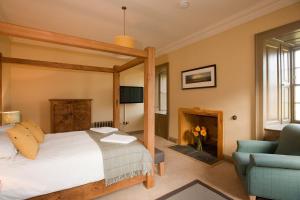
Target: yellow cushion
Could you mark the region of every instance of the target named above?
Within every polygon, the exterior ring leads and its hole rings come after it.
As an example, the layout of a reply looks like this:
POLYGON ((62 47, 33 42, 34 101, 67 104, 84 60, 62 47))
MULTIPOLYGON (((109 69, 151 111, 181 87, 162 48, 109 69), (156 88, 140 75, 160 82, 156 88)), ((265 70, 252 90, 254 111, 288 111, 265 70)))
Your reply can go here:
POLYGON ((7 130, 8 135, 12 142, 16 148, 24 157, 34 160, 36 157, 39 149, 39 145, 32 134, 31 134, 29 130, 20 125, 16 125, 15 127, 7 130))
POLYGON ((31 133, 37 141, 39 143, 43 143, 44 141, 44 133, 39 126, 34 123, 30 121, 23 121, 25 122, 21 122, 21 125, 30 131, 31 133))

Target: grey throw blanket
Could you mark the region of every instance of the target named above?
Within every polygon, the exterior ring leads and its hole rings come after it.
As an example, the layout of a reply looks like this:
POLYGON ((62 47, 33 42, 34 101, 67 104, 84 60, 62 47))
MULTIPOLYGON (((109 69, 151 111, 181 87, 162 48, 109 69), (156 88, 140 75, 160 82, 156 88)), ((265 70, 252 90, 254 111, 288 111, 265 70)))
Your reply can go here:
MULTIPOLYGON (((137 141, 132 142, 128 144, 121 144, 101 142, 100 139, 107 136, 108 136, 114 133, 104 134, 95 132, 89 130, 87 132, 92 139, 97 143, 102 152, 104 171, 105 182, 106 186, 113 184, 125 179, 135 177, 133 176, 145 175, 152 172, 152 158, 146 148, 142 144, 137 141)), ((116 134, 126 134, 118 131, 119 132, 113 132, 116 134)))

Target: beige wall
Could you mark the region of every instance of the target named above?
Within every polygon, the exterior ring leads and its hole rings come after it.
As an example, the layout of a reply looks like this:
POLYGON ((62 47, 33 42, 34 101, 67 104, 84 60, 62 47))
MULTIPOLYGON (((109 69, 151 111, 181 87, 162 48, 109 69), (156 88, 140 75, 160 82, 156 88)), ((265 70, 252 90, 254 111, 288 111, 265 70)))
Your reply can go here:
MULTIPOLYGON (((10 83, 7 77, 8 77, 10 72, 10 68, 4 67, 9 65, 3 65, 2 74, 2 85, 3 95, 2 93, 3 109, 5 110, 10 109, 10 105, 7 103, 10 101, 9 96, 10 98, 9 91, 10 83)), ((0 52, 2 55, 3 56, 10 56, 11 52, 11 42, 9 38, 5 36, 1 35, 0 36, 0 52)))
MULTIPOLYGON (((19 65, 13 64, 9 66, 5 65, 5 68, 9 68, 9 72, 8 76, 10 81, 9 91, 10 101, 10 109, 21 111, 23 119, 30 119, 38 122, 45 131, 50 131, 50 110, 48 98, 89 98, 93 99, 92 108, 92 121, 112 120, 112 74, 106 73, 89 72, 66 70, 19 65)), ((116 64, 124 63, 126 61, 102 55, 82 53, 73 51, 67 51, 59 49, 16 43, 11 43, 11 57, 30 58, 40 60, 45 60, 68 63, 92 65, 104 67, 111 67, 116 64)), ((134 113, 130 115, 128 120, 133 121, 130 130, 140 130, 140 110, 138 106, 138 113, 134 113)), ((131 72, 140 74, 139 70, 131 72)), ((133 80, 140 84, 139 80, 133 79, 133 80)), ((130 109, 135 110, 136 106, 130 109)), ((124 78, 124 82, 128 81, 124 78)), ((134 73, 130 76, 135 76, 134 73)))
POLYGON ((1 35, 0 36, 0 54, 1 52, 3 56, 9 56, 10 54, 10 45, 11 43, 8 37, 1 35))
POLYGON ((254 34, 298 20, 300 20, 300 3, 294 5, 265 16, 261 17, 250 22, 239 26, 227 31, 206 39, 172 52, 159 58, 156 63, 162 63, 168 61, 170 65, 170 136, 177 138, 178 130, 178 116, 177 112, 179 107, 198 107, 208 109, 224 110, 224 153, 230 156, 236 147, 236 140, 241 139, 250 139, 254 133, 255 107, 255 68, 254 45, 254 34), (181 90, 181 71, 211 64, 217 64, 217 88, 184 90, 181 90), (238 120, 234 121, 230 117, 235 114, 238 116, 238 120))
MULTIPOLYGON (((133 104, 126 104, 126 119, 129 123, 126 125, 121 125, 121 128, 126 131, 136 131, 143 130, 144 120, 143 122, 144 116, 144 103, 137 103, 133 104)), ((120 85, 127 86, 138 86, 143 87, 144 85, 144 65, 140 65, 125 71, 121 72, 120 79, 120 85)), ((121 124, 124 120, 124 105, 121 105, 120 109, 120 113, 121 117, 120 116, 121 124)))

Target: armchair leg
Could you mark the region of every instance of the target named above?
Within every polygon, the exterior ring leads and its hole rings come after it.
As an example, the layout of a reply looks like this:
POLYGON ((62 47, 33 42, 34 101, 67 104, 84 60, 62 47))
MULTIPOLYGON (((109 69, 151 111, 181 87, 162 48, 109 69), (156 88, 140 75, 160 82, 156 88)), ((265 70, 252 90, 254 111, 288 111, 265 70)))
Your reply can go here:
POLYGON ((249 196, 249 200, 256 200, 256 196, 249 196))

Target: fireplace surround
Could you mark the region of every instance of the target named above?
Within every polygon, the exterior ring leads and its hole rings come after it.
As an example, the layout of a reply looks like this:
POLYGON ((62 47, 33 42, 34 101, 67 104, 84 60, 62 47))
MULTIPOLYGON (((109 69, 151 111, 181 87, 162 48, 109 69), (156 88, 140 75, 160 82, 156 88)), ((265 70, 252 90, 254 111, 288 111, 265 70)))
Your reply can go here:
POLYGON ((179 121, 178 142, 179 145, 190 145, 195 143, 191 134, 192 129, 197 126, 204 126, 207 128, 207 132, 208 136, 206 140, 203 145, 203 151, 207 152, 207 153, 211 154, 219 159, 223 159, 223 112, 221 111, 202 109, 196 107, 194 108, 179 108, 178 112, 179 116, 178 117, 179 121))

